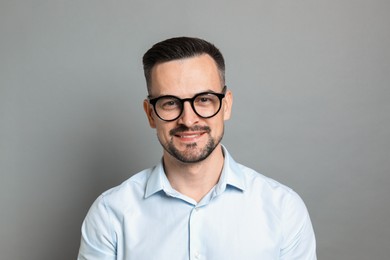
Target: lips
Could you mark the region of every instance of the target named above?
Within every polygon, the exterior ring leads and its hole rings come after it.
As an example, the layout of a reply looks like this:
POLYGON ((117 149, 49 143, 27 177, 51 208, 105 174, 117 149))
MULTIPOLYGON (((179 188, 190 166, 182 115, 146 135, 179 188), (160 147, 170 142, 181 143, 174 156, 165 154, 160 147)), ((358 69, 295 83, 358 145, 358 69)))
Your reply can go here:
POLYGON ((171 130, 169 135, 181 137, 193 136, 197 136, 201 135, 205 133, 208 133, 212 130, 207 126, 194 126, 190 128, 183 125, 181 125, 176 128, 171 130))
POLYGON ((204 133, 182 133, 180 134, 176 134, 175 136, 182 138, 195 138, 200 136, 204 133))
POLYGON ((181 125, 176 128, 170 131, 170 135, 176 138, 181 142, 188 143, 195 143, 201 139, 204 134, 210 133, 211 129, 207 126, 198 126, 198 125, 190 127, 187 127, 183 125, 181 125))
POLYGON ((197 133, 189 132, 182 132, 174 135, 175 137, 180 138, 181 141, 184 142, 195 142, 206 132, 195 132, 197 133))

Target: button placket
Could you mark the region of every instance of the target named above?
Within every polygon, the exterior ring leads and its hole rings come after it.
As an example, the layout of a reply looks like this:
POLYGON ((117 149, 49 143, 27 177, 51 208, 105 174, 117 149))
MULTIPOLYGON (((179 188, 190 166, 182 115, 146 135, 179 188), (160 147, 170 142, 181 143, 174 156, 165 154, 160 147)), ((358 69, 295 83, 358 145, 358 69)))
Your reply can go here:
POLYGON ((200 208, 198 207, 194 207, 191 211, 190 215, 189 224, 189 249, 190 259, 193 260, 197 260, 202 259, 201 250, 201 233, 200 235, 201 227, 201 221, 199 212, 200 208))

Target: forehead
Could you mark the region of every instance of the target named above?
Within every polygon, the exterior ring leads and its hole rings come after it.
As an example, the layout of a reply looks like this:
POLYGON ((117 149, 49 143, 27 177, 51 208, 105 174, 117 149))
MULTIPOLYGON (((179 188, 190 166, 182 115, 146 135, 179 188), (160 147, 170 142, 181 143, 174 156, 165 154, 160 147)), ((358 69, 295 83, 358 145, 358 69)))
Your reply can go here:
POLYGON ((209 55, 205 54, 203 55, 177 60, 170 61, 156 64, 151 71, 151 93, 153 96, 160 95, 187 95, 210 90, 215 91, 220 91, 222 84, 218 68, 214 60, 209 55))

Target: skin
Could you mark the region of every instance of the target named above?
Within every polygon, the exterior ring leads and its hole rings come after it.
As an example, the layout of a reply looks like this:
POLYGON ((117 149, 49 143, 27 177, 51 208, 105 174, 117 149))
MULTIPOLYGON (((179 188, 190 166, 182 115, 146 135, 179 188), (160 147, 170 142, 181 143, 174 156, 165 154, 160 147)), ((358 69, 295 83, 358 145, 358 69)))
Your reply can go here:
MULTIPOLYGON (((176 121, 166 122, 158 118, 148 101, 144 100, 144 109, 151 127, 156 129, 157 136, 163 148, 163 159, 165 172, 172 187, 179 192, 199 202, 215 185, 218 181, 222 170, 224 159, 220 142, 222 138, 224 129, 224 121, 230 119, 232 103, 232 92, 228 90, 225 97, 222 101, 222 107, 218 114, 211 118, 204 119, 196 115, 189 102, 184 102, 184 110, 182 114, 176 121), (174 147, 177 154, 171 152, 174 147)), ((153 67, 151 75, 151 96, 156 97, 164 95, 172 95, 182 98, 190 98, 199 92, 212 91, 221 93, 223 86, 217 66, 212 58, 208 54, 183 59, 160 63, 153 67)))

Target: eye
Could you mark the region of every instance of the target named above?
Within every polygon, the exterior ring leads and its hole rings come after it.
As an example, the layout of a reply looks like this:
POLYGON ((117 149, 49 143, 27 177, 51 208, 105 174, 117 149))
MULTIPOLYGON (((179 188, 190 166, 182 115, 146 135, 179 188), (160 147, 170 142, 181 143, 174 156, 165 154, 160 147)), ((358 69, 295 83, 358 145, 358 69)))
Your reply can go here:
POLYGON ((199 106, 207 106, 211 105, 215 103, 215 96, 211 94, 206 94, 208 95, 202 95, 197 97, 195 101, 196 105, 199 106))
POLYGON ((158 105, 161 109, 166 110, 171 110, 176 109, 180 107, 180 101, 176 99, 170 98, 163 98, 158 101, 158 105))
POLYGON ((199 100, 200 103, 204 103, 211 102, 210 98, 206 97, 201 97, 199 100))

